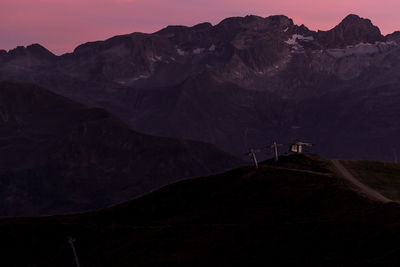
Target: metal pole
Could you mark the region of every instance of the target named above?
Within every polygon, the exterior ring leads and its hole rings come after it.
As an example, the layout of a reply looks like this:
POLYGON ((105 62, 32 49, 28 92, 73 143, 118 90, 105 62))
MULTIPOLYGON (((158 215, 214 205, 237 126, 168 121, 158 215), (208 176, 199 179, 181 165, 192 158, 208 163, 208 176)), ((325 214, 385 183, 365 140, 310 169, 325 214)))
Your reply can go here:
POLYGON ((256 152, 255 154, 253 150, 252 155, 253 153, 254 164, 256 165, 256 169, 258 169, 258 164, 256 156, 256 152))
POLYGON ((77 267, 80 267, 80 265, 76 250, 74 245, 75 239, 74 239, 71 237, 69 237, 68 242, 70 244, 73 251, 74 256, 77 267))
POLYGON ((277 144, 275 140, 273 146, 274 146, 275 160, 277 162, 279 158, 277 146, 277 144))
POLYGON ((255 152, 253 151, 255 150, 251 150, 251 151, 255 165, 255 166, 258 170, 258 164, 255 152))

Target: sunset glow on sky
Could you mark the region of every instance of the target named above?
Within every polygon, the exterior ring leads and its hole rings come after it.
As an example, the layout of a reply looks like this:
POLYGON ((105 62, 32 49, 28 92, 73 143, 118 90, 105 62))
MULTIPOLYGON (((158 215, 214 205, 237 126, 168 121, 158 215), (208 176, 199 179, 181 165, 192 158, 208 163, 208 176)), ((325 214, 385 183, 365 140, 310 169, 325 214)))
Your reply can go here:
POLYGON ((400 0, 327 0, 323 1, 307 0, 249 0, 245 1, 233 0, 1 0, 0 7, 0 49, 11 49, 19 45, 28 45, 34 43, 39 43, 55 53, 60 54, 71 51, 78 45, 87 41, 102 40, 116 35, 129 33, 137 31, 144 32, 153 32, 168 25, 184 25, 191 26, 195 24, 208 21, 215 24, 227 17, 252 14, 266 17, 272 15, 283 14, 293 19, 296 24, 304 24, 314 30, 327 30, 338 24, 346 15, 353 13, 369 19, 380 28, 383 33, 387 34, 400 29, 400 21, 398 13, 400 9, 400 0))

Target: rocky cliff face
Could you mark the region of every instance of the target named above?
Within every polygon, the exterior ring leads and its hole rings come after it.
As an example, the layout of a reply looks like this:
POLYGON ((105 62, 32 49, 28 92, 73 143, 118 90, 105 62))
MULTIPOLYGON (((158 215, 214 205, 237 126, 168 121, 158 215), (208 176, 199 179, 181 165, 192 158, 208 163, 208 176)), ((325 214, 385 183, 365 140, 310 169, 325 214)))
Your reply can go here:
POLYGON ((400 68, 400 52, 397 33, 385 37, 370 21, 351 14, 331 31, 315 32, 302 25, 295 25, 292 20, 284 16, 261 17, 253 16, 229 18, 214 26, 206 22, 192 27, 170 26, 152 34, 135 33, 114 37, 105 41, 86 43, 76 48, 74 52, 59 57, 29 56, 22 53, 13 62, 11 52, 0 55, 0 79, 14 79, 35 82, 48 87, 58 93, 89 105, 102 107, 110 111, 139 131, 152 134, 200 140, 215 144, 227 151, 239 155, 249 147, 265 145, 276 139, 288 143, 298 138, 319 143, 314 151, 329 157, 356 158, 371 158, 392 161, 399 145, 394 135, 400 128, 395 120, 398 110, 391 101, 399 96, 399 82, 397 74, 400 68), (378 92, 381 98, 373 97, 378 92))

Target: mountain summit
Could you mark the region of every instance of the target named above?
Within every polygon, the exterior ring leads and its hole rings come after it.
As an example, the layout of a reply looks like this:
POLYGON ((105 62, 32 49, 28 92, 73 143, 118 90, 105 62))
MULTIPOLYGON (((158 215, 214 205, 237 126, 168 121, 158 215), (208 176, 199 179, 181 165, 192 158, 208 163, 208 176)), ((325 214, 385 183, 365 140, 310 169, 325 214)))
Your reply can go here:
POLYGON ((318 37, 325 46, 330 47, 344 47, 350 45, 355 45, 361 43, 373 43, 386 40, 380 31, 379 28, 373 25, 371 21, 352 14, 347 16, 341 23, 331 30, 324 32, 319 32, 318 37))

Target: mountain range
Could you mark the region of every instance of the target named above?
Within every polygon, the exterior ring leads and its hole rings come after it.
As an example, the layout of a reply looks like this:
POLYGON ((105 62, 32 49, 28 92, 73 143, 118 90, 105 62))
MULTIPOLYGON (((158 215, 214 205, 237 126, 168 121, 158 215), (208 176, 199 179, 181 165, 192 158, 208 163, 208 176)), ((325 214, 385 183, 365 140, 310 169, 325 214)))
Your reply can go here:
POLYGON ((297 140, 308 141, 316 144, 313 151, 327 157, 350 159, 376 159, 390 161, 398 161, 400 144, 398 138, 400 127, 398 120, 400 113, 399 103, 400 31, 384 36, 370 20, 354 15, 347 16, 340 24, 328 31, 311 31, 305 25, 296 26, 290 18, 281 15, 266 17, 250 16, 228 18, 216 25, 204 23, 191 27, 170 26, 152 34, 138 33, 116 36, 104 41, 91 42, 80 45, 72 53, 56 56, 38 44, 0 52, 0 79, 31 82, 50 89, 54 92, 89 106, 104 108, 136 130, 148 134, 201 141, 217 145, 220 149, 240 157, 248 148, 265 146, 276 140, 281 143, 289 144, 297 140))

